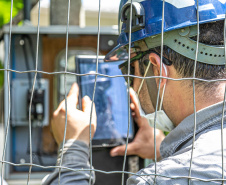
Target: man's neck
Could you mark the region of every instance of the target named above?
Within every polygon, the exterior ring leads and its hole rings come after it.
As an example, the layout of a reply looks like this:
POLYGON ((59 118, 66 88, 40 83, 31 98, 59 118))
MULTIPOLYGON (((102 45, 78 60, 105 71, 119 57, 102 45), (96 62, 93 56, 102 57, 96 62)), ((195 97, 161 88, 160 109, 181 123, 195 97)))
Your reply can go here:
POLYGON ((186 91, 184 88, 184 92, 186 92, 186 95, 184 97, 182 102, 177 102, 179 106, 178 107, 179 110, 181 110, 181 114, 179 116, 177 113, 177 117, 175 120, 175 124, 177 125, 184 119, 188 116, 194 113, 194 109, 196 109, 196 113, 197 112, 205 108, 215 104, 223 101, 224 99, 225 88, 225 84, 223 83, 220 84, 220 85, 216 87, 210 88, 211 84, 205 89, 203 88, 196 88, 196 91, 195 96, 193 94, 193 88, 190 88, 190 90, 187 89, 186 91), (194 97, 195 97, 195 107, 194 104, 194 97))

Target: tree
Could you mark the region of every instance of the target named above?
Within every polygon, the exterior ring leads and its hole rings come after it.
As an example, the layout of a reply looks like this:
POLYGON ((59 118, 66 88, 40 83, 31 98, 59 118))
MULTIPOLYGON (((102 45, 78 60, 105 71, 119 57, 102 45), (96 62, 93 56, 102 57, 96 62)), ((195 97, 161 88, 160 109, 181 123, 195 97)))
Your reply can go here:
MULTIPOLYGON (((0 0, 0 7, 2 7, 0 13, 0 28, 5 24, 9 23, 10 22, 10 18, 11 4, 11 0, 0 0)), ((13 11, 12 16, 15 17, 18 13, 19 12, 23 9, 23 0, 13 0, 13 11)))

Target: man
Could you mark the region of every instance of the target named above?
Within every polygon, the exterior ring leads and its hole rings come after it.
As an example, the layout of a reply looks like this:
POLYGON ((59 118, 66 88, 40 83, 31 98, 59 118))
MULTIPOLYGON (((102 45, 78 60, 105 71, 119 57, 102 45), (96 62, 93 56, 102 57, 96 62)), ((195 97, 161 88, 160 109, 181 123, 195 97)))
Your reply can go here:
MULTIPOLYGON (((226 75, 225 70, 225 60, 224 47, 220 46, 224 44, 224 21, 226 7, 225 1, 209 0, 200 0, 198 8, 193 0, 180 1, 166 0, 165 5, 165 17, 163 57, 161 61, 161 29, 163 1, 142 0, 132 3, 133 13, 133 21, 130 29, 130 2, 122 1, 120 7, 120 14, 122 22, 119 44, 111 53, 106 56, 106 60, 122 59, 124 50, 128 49, 129 33, 131 29, 132 46, 131 51, 131 66, 134 70, 134 74, 138 76, 157 76, 153 84, 153 78, 149 78, 144 81, 135 77, 132 85, 139 95, 140 102, 144 113, 142 112, 134 91, 130 90, 132 102, 131 107, 133 116, 139 127, 135 140, 128 146, 128 154, 136 154, 142 157, 154 158, 153 147, 153 131, 147 123, 168 131, 172 130, 163 141, 162 133, 158 131, 156 142, 157 152, 157 158, 162 158, 156 165, 152 164, 128 179, 127 184, 188 184, 189 178, 192 184, 221 184, 226 172, 223 168, 223 163, 226 159, 225 154, 226 150, 224 142, 226 141, 222 134, 226 134, 224 123, 226 116, 222 117, 226 75), (200 32, 198 46, 196 40, 198 31, 197 26, 192 26, 197 24, 196 10, 199 9, 200 32), (211 82, 192 80, 194 73, 196 78, 208 80, 218 79, 211 82), (158 107, 156 117, 151 114, 158 107), (157 98, 157 90, 159 90, 159 102, 157 98), (198 56, 196 57, 197 45, 198 47, 198 56), (193 91, 193 84, 195 88, 195 96, 193 91), (195 97, 195 106, 193 103, 195 97), (197 66, 195 61, 197 58, 197 66), (195 138, 193 134, 195 130, 195 138)), ((88 169, 88 154, 90 101, 87 97, 83 98, 83 111, 76 110, 75 105, 77 101, 78 88, 74 84, 68 98, 68 102, 73 101, 73 108, 69 103, 68 112, 68 131, 66 136, 67 140, 63 162, 63 166, 70 167, 74 169, 88 169)), ((88 184, 90 175, 89 171, 73 172, 62 169, 61 180, 62 184, 88 184)), ((62 102, 54 114, 52 125, 54 135, 58 144, 62 143, 64 122, 64 102, 62 102)), ((57 171, 47 177, 46 184, 57 184, 58 176, 57 171)), ((111 156, 123 155, 125 146, 120 146, 111 151, 111 156)), ((94 133, 96 127, 94 119, 91 126, 94 133)), ((120 66, 123 71, 129 64, 125 63, 120 66)), ((94 174, 91 174, 92 179, 94 182, 94 174)))

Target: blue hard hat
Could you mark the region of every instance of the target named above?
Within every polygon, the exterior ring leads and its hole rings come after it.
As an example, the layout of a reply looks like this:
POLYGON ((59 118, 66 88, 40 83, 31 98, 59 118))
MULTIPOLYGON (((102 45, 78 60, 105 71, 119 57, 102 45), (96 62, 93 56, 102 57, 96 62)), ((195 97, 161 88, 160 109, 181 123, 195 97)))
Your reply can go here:
MULTIPOLYGON (((131 39, 132 47, 134 47, 134 43, 149 38, 150 42, 153 37, 157 35, 161 34, 162 20, 162 16, 163 0, 132 0, 132 16, 131 35, 131 39)), ((164 33, 171 32, 180 29, 197 25, 197 0, 165 0, 164 19, 164 33)), ((118 45, 111 51, 105 56, 105 61, 124 60, 128 57, 127 51, 125 46, 128 46, 129 41, 130 25, 130 14, 131 0, 121 0, 119 11, 119 24, 120 34, 118 40, 118 45)), ((199 24, 206 23, 225 19, 226 7, 226 0, 199 0, 199 24)), ((213 54, 211 52, 213 48, 209 48, 209 52, 212 57, 213 54)), ((185 56, 193 59, 195 58, 189 56, 192 54, 190 53, 185 56)), ((177 51, 176 45, 174 48, 168 46, 177 51)), ((156 44, 155 47, 162 45, 160 44, 156 44)), ((187 33, 190 37, 193 34, 187 33)), ((179 36, 184 36, 183 34, 179 34, 179 36)), ((220 53, 222 53, 223 51, 222 47, 220 53)), ((179 53, 183 53, 182 49, 179 53)), ((174 44, 167 44, 171 46, 174 44)), ((167 42, 173 42, 172 40, 167 42)), ((189 30, 187 31, 184 32, 190 32, 189 30)), ((197 30, 196 33, 197 36, 197 30)))

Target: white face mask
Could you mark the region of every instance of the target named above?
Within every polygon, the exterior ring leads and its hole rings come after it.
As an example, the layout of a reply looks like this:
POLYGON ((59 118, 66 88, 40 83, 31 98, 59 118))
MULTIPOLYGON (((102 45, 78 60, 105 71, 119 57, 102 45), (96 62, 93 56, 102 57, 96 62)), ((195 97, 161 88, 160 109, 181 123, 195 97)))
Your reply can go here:
MULTIPOLYGON (((165 86, 164 84, 162 96, 159 109, 160 110, 156 111, 156 128, 161 130, 169 132, 175 128, 174 124, 173 123, 166 114, 162 108, 163 99, 165 90, 165 86)), ((139 101, 139 106, 140 115, 148 120, 150 126, 153 127, 154 127, 155 117, 155 112, 150 114, 145 114, 141 106, 139 101)), ((144 79, 143 79, 138 90, 138 95, 139 95, 141 88, 143 84, 144 79)), ((150 62, 145 72, 144 77, 145 77, 150 66, 150 62)), ((164 64, 163 65, 164 69, 167 75, 167 71, 164 64)), ((139 100, 139 98, 137 99, 139 100)))

